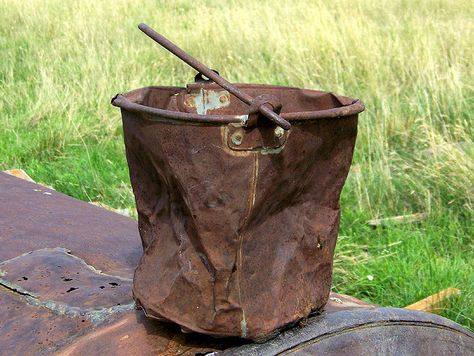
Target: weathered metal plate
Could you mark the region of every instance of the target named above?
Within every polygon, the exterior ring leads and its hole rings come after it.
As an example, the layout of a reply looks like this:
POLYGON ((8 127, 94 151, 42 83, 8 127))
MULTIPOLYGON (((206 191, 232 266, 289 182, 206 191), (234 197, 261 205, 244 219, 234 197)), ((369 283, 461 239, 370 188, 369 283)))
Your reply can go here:
POLYGON ((6 174, 0 173, 0 303, 0 355, 49 353, 78 336, 107 320, 112 319, 121 313, 132 308, 131 279, 142 250, 136 224, 133 220, 77 200, 40 185, 28 182, 6 174))
POLYGON ((238 340, 221 340, 197 334, 183 334, 178 326, 147 319, 141 311, 126 313, 123 317, 112 323, 103 326, 79 338, 74 342, 67 346, 58 350, 58 355, 121 355, 125 356, 132 355, 195 355, 199 353, 215 352, 241 344, 238 340))
POLYGON ((65 315, 57 313, 49 309, 36 306, 29 304, 25 296, 0 287, 0 309, 1 313, 0 322, 0 355, 10 356, 13 355, 28 355, 45 354, 53 351, 57 346, 57 344, 62 342, 91 328, 92 323, 85 318, 76 317, 72 318, 65 315))
MULTIPOLYGON (((23 252, 24 245, 40 246, 31 253, 21 254, 1 263, 3 286, 0 286, 0 355, 90 355, 153 355, 158 354, 175 355, 225 351, 229 354, 258 354, 299 353, 321 354, 342 350, 354 355, 374 354, 368 345, 374 345, 374 350, 400 350, 411 350, 432 356, 446 354, 469 354, 473 352, 473 335, 453 322, 440 317, 418 312, 380 309, 351 297, 332 293, 322 315, 313 317, 264 344, 241 345, 242 339, 215 339, 198 334, 183 334, 177 325, 147 319, 140 310, 113 309, 115 305, 130 301, 130 277, 119 277, 101 274, 91 265, 68 253, 66 249, 41 246, 41 241, 36 241, 35 228, 41 233, 51 228, 40 226, 59 219, 53 215, 74 216, 73 205, 63 205, 63 211, 51 213, 51 221, 34 220, 40 206, 24 205, 22 219, 12 219, 9 226, 10 236, 20 236, 24 238, 9 242, 10 246, 23 252), (120 287, 112 285, 102 289, 105 283, 118 283, 120 287), (80 288, 67 293, 70 287, 80 288), (32 221, 38 225, 30 225, 32 221)), ((77 201, 81 211, 74 222, 80 230, 65 229, 78 238, 87 240, 90 232, 97 231, 98 226, 87 226, 93 216, 105 214, 108 224, 119 226, 113 236, 119 236, 118 241, 106 240, 111 250, 126 257, 128 252, 122 248, 142 249, 136 234, 134 239, 127 234, 137 228, 135 221, 77 201)), ((41 186, 28 184, 14 177, 8 185, 23 197, 33 189, 45 189, 41 186)), ((77 246, 66 236, 60 235, 64 225, 55 225, 56 232, 48 243, 58 246, 77 246)), ((118 271, 133 270, 135 261, 123 257, 113 267, 118 271)), ((98 248, 104 241, 89 240, 88 252, 98 248)), ((5 205, 8 192, 0 189, 0 201, 5 205)), ((59 194, 49 198, 63 202, 64 196, 59 194)), ((15 210, 8 209, 9 216, 15 216, 15 210)), ((0 183, 4 177, 0 173, 0 183)))
MULTIPOLYGON (((74 355, 106 354, 121 355, 139 354, 144 355, 154 355, 163 353, 169 355, 194 355, 198 353, 215 352, 233 348, 247 343, 243 340, 235 338, 231 339, 217 339, 205 335, 193 333, 187 334, 180 332, 179 327, 173 324, 159 322, 145 317, 141 311, 133 313, 127 313, 115 322, 102 326, 96 330, 80 338, 66 347, 59 350, 61 354, 74 355)), ((367 309, 375 308, 374 306, 348 296, 332 293, 328 308, 334 310, 358 309, 362 308, 367 309)))
POLYGON ((109 315, 134 308, 131 290, 132 279, 103 274, 63 248, 46 248, 27 253, 0 263, 0 285, 18 293, 24 296, 27 302, 31 305, 49 309, 58 313, 74 317, 84 317, 95 323, 99 323, 106 319, 109 315))
POLYGON ((132 220, 70 197, 40 185, 25 181, 0 172, 0 262, 16 257, 24 253, 44 248, 62 247, 67 249, 90 265, 106 273, 129 278, 133 277, 134 270, 142 253, 139 235, 135 224, 132 220))

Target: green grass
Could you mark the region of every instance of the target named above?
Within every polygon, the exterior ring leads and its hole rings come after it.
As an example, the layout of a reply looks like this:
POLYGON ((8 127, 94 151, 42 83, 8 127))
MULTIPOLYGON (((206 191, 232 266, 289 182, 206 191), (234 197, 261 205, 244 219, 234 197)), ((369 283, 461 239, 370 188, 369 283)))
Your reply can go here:
POLYGON ((150 41, 135 28, 139 22, 147 22, 232 81, 277 84, 320 89, 361 98, 368 108, 361 116, 354 165, 342 195, 343 214, 337 251, 334 289, 380 305, 402 307, 447 287, 461 288, 462 294, 441 309, 440 313, 474 330, 474 178, 474 86, 474 9, 468 0, 422 1, 337 0, 333 1, 178 1, 138 2, 117 0, 112 2, 26 1, 0 0, 0 169, 22 167, 36 180, 53 186, 58 190, 83 200, 97 200, 118 208, 133 207, 133 203, 124 153, 119 110, 110 106, 110 98, 116 93, 148 85, 182 85, 191 81, 194 71, 150 41), (428 211, 430 219, 419 224, 373 230, 366 226, 367 219, 405 214, 428 211))

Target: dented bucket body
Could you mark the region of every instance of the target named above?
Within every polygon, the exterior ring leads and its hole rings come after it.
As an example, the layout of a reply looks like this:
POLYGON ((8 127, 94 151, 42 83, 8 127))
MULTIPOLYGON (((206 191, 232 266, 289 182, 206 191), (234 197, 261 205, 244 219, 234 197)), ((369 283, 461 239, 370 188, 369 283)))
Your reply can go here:
POLYGON ((340 218, 339 197, 351 163, 357 130, 357 114, 365 109, 361 101, 320 91, 262 85, 236 84, 239 89, 253 96, 268 94, 278 98, 282 105, 281 116, 291 123, 291 129, 286 131, 266 120, 259 118, 253 127, 247 127, 249 107, 214 83, 200 82, 185 87, 146 87, 113 98, 113 104, 122 108, 125 146, 138 213, 139 226, 144 252, 135 273, 133 291, 135 299, 149 317, 176 322, 185 330, 220 336, 236 336, 260 341, 326 305, 330 291, 333 258, 340 218))

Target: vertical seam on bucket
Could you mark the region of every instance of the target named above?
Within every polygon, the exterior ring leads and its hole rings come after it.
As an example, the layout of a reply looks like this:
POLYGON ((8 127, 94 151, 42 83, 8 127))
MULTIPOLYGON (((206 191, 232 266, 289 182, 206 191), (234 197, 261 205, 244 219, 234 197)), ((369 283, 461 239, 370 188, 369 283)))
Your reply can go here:
MULTIPOLYGON (((255 204, 256 196, 256 192, 258 177, 259 166, 258 161, 258 153, 254 153, 253 158, 252 171, 250 179, 250 183, 249 196, 247 200, 247 206, 245 214, 242 225, 245 225, 251 213, 252 209, 255 204)), ((243 231, 239 235, 239 243, 238 266, 237 272, 238 274, 238 289, 239 301, 242 312, 241 329, 241 335, 244 339, 247 335, 247 323, 244 309, 242 305, 241 277, 242 264, 243 258, 242 251, 244 236, 243 231)))
POLYGON ((258 153, 255 153, 254 156, 253 167, 251 181, 251 186, 249 200, 247 212, 245 219, 246 223, 248 218, 249 217, 256 200, 256 189, 258 177, 259 164, 258 159, 258 153))

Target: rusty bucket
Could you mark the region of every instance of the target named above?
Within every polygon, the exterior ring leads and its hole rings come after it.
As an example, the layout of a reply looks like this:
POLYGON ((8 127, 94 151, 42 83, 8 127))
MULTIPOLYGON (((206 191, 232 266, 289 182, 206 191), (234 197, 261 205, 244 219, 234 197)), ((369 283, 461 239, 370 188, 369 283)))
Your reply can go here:
MULTIPOLYGON (((140 234, 144 252, 135 273, 133 291, 136 303, 143 308, 148 317, 176 322, 185 330, 220 336, 237 336, 254 340, 263 340, 325 305, 330 292, 333 255, 339 226, 339 197, 351 163, 357 132, 357 115, 365 109, 361 101, 321 91, 267 85, 231 84, 230 91, 211 80, 205 80, 198 74, 196 82, 183 87, 145 87, 114 97, 112 104, 121 108, 126 152, 138 213, 140 234), (235 91, 255 99, 250 106, 236 96, 235 91), (261 110, 264 105, 280 120, 270 120, 261 110)), ((224 80, 217 74, 206 72, 206 76, 224 80)))

